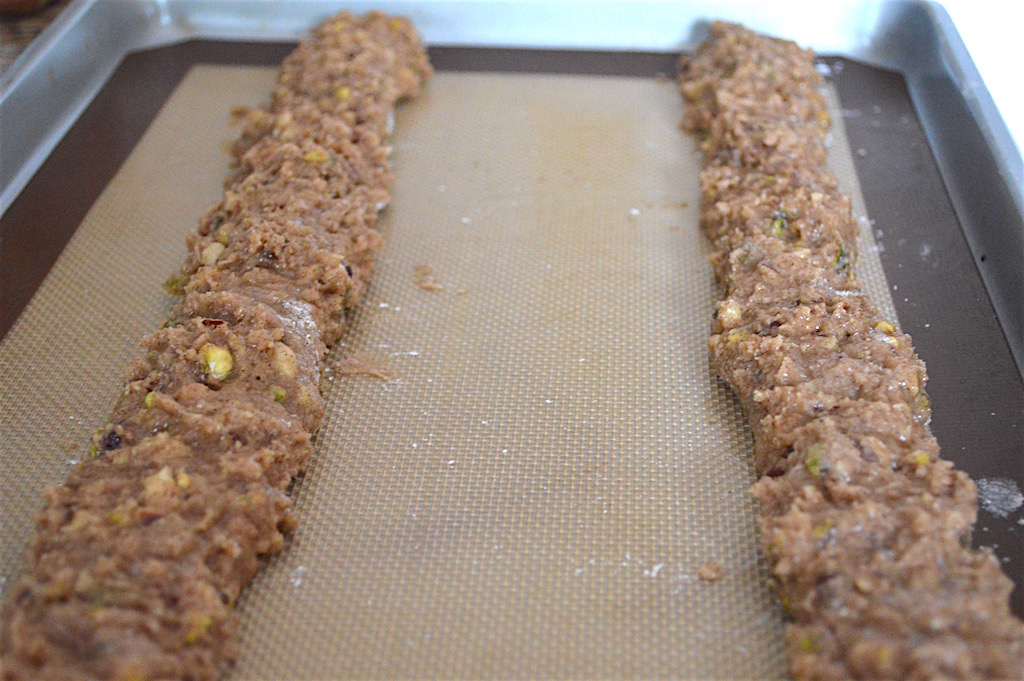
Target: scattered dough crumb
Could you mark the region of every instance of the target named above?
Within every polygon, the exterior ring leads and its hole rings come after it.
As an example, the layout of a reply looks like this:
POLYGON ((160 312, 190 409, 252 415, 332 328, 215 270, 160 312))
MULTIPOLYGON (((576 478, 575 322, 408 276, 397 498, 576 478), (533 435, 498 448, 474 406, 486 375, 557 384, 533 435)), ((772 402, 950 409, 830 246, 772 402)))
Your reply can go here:
POLYGON ((708 561, 698 566, 697 571, 698 577, 702 580, 708 582, 716 582, 724 576, 725 571, 722 565, 714 561, 708 561))
POLYGON ((253 108, 248 106, 240 105, 241 106, 236 106, 231 109, 231 122, 235 125, 241 124, 248 115, 253 112, 253 108))
POLYGON ((414 268, 414 279, 417 286, 425 291, 439 292, 444 290, 444 286, 434 273, 431 265, 427 264, 419 265, 414 268))
POLYGON ((357 352, 334 363, 332 367, 333 373, 340 376, 368 376, 385 381, 391 381, 394 377, 383 359, 369 353, 357 352))

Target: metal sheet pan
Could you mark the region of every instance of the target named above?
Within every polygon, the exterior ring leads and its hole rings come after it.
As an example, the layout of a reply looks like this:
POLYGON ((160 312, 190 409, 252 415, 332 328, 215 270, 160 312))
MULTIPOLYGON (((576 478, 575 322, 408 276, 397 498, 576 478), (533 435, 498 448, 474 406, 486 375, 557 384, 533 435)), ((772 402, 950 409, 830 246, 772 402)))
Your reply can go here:
MULTIPOLYGON (((432 47, 432 58, 444 69, 458 68, 452 53, 482 47, 471 70, 509 70, 508 62, 536 58, 537 68, 570 73, 574 59, 590 60, 589 71, 616 73, 625 60, 641 60, 668 72, 676 54, 698 44, 711 17, 741 20, 752 28, 794 39, 838 60, 830 65, 851 64, 835 82, 854 93, 879 84, 857 70, 860 63, 892 72, 894 81, 874 98, 863 98, 865 115, 847 120, 852 147, 865 153, 857 163, 862 182, 898 176, 902 164, 935 164, 937 171, 922 198, 907 200, 904 186, 888 186, 889 212, 912 211, 921 234, 903 232, 882 237, 887 273, 907 304, 899 308, 902 323, 911 331, 931 370, 937 410, 964 415, 940 437, 948 455, 977 477, 1000 476, 999 466, 1020 472, 1024 410, 1019 378, 1024 364, 1024 224, 1022 160, 946 14, 931 2, 792 2, 762 10, 750 3, 682 3, 658 2, 585 5, 572 2, 432 2, 346 3, 356 11, 377 8, 411 15, 432 47), (962 307, 915 307, 912 290, 930 288, 943 279, 953 279, 953 297, 963 291, 962 307), (917 256, 918 243, 952 254, 931 277, 900 275, 904 262, 917 256), (961 371, 973 375, 987 371, 1010 392, 992 390, 987 404, 983 381, 970 380, 971 389, 959 391, 961 371), (902 138, 908 130, 886 129, 886 121, 903 121, 928 144, 907 143, 898 154, 886 134, 902 138), (929 329, 940 317, 947 320, 944 349, 927 352, 929 329), (956 458, 962 451, 995 450, 996 467, 956 458), (978 349, 971 335, 993 347, 1004 346, 999 364, 978 349), (886 107, 885 116, 871 116, 871 107, 886 107), (941 238, 932 223, 946 222, 941 238), (949 346, 948 339, 959 335, 964 342, 949 346), (906 101, 888 96, 905 91, 906 101)), ((232 50, 232 41, 273 43, 294 41, 318 21, 339 8, 339 3, 307 0, 289 2, 174 0, 76 0, 0 80, 0 218, 109 79, 133 52, 204 39, 209 55, 232 50)), ((996 539, 980 534, 977 544, 1014 543, 1020 555, 1020 533, 1012 534, 1015 515, 996 539)), ((1018 554, 1009 570, 1020 584, 1024 562, 1018 554)), ((886 196, 886 187, 864 187, 867 194, 886 196)), ((1023 599, 1018 587, 1014 602, 1019 613, 1023 599)), ((5 289, 1 305, 10 305, 5 289)))

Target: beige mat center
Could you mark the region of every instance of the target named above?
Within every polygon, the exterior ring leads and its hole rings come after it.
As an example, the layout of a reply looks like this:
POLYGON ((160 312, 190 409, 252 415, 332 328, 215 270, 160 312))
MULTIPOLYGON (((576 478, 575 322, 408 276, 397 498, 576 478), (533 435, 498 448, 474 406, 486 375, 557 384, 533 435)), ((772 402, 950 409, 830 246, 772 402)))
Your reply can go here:
MULTIPOLYGON (((398 181, 382 227, 387 239, 373 287, 335 358, 357 353, 363 363, 385 368, 391 379, 335 374, 312 468, 294 491, 301 526, 241 601, 241 653, 231 678, 615 677, 766 678, 783 676, 782 625, 757 548, 756 514, 746 490, 753 479, 749 436, 735 402, 708 368, 705 345, 714 296, 706 244, 697 231, 699 161, 692 142, 677 129, 683 106, 673 84, 648 79, 441 73, 421 97, 400 109, 392 157, 398 181), (701 580, 702 567, 721 566, 720 580, 701 580)), ((159 284, 184 258, 184 236, 220 190, 231 106, 264 100, 274 74, 272 70, 207 66, 193 68, 88 216, 24 315, 0 347, 2 377, 2 581, 16 573, 43 485, 61 480, 110 410, 139 337, 160 325, 171 303, 159 284)), ((884 309, 893 313, 877 258, 868 243, 860 271, 884 309)), ((837 173, 855 190, 848 146, 839 128, 834 146, 837 173)))

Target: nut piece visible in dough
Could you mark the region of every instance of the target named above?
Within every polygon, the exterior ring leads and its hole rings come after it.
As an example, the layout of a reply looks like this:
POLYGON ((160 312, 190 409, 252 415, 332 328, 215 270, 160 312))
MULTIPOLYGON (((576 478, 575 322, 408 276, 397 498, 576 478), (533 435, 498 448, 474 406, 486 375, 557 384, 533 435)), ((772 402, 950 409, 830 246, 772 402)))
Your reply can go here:
POLYGON ((273 367, 283 376, 287 378, 295 378, 298 372, 298 360, 294 351, 288 346, 278 341, 274 346, 273 367))
POLYGON ((233 358, 229 350, 207 343, 200 348, 199 353, 204 370, 211 378, 222 381, 227 378, 231 373, 233 366, 233 358))

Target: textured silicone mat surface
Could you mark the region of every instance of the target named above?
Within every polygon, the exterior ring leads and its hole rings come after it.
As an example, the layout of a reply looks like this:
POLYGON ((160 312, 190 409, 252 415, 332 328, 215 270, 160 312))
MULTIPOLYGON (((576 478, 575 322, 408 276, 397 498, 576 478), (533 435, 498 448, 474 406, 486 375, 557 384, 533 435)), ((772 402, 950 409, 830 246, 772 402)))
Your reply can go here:
MULTIPOLYGON (((329 380, 329 409, 310 471, 294 488, 300 527, 241 601, 241 651, 232 678, 612 677, 767 678, 784 675, 780 619, 758 551, 755 509, 746 492, 753 479, 749 435, 735 402, 709 369, 705 344, 715 293, 697 223, 699 158, 677 124, 683 108, 673 83, 631 78, 439 73, 422 96, 398 111, 393 161, 398 184, 381 226, 387 239, 372 288, 334 360, 356 354, 329 380), (723 569, 717 582, 699 579, 698 570, 714 562, 723 569), (388 380, 358 373, 367 368, 386 372, 388 380)), ((0 349, 4 380, 0 580, 16 574, 43 486, 61 479, 109 412, 140 337, 161 324, 172 302, 159 286, 184 258, 184 236, 221 190, 231 107, 265 99, 273 70, 206 66, 192 69, 90 213, 0 349)), ((859 272, 882 309, 895 316, 867 228, 859 272)), ((848 146, 838 126, 832 160, 848 191, 857 189, 848 146)))

